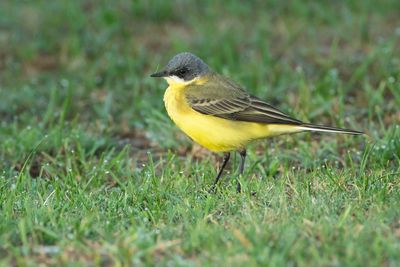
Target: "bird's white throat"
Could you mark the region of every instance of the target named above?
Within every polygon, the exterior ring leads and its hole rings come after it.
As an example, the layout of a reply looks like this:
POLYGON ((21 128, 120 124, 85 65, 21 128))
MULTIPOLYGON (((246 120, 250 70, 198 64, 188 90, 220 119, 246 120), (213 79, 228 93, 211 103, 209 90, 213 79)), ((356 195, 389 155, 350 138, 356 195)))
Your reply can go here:
POLYGON ((187 85, 193 83, 198 78, 191 79, 193 80, 186 81, 183 79, 177 76, 173 75, 173 76, 164 77, 164 78, 170 86, 171 85, 187 85))

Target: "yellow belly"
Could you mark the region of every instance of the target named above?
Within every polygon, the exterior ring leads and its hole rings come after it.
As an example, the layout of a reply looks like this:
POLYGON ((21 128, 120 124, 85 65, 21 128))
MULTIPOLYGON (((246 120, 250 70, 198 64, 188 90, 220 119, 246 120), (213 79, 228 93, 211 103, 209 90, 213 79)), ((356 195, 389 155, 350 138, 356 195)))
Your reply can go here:
POLYGON ((211 115, 205 115, 194 110, 188 105, 184 95, 184 88, 177 86, 171 86, 167 88, 164 97, 164 103, 169 116, 180 129, 192 139, 199 144, 212 151, 219 152, 236 150, 244 148, 247 144, 253 140, 295 131, 292 127, 286 125, 266 124, 238 121, 234 121, 216 117, 211 115))

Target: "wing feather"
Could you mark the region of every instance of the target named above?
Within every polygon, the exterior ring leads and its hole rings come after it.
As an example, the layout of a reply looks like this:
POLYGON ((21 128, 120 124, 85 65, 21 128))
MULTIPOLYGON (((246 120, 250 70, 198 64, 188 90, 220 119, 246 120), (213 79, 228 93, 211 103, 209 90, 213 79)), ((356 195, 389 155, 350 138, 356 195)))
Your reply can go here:
POLYGON ((264 123, 298 125, 302 124, 302 122, 289 116, 258 98, 250 95, 242 88, 238 85, 227 79, 221 76, 214 74, 205 84, 199 85, 190 85, 185 94, 188 104, 195 110, 206 115, 210 115, 230 120, 264 123))

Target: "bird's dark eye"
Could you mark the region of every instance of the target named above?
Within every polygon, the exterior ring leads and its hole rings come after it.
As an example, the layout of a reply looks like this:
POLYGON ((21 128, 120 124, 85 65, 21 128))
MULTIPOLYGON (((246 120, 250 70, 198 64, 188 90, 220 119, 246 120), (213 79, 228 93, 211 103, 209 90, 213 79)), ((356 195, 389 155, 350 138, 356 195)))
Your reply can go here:
POLYGON ((182 68, 177 71, 177 75, 180 77, 183 77, 188 71, 188 69, 184 67, 185 68, 182 68))

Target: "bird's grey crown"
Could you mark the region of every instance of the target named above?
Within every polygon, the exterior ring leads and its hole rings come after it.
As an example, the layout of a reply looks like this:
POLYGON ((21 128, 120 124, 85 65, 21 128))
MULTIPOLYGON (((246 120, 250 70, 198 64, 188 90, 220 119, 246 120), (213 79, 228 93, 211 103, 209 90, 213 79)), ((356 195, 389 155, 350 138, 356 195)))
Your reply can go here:
POLYGON ((177 76, 187 81, 191 80, 196 77, 204 75, 210 72, 209 66, 199 58, 193 54, 188 52, 184 52, 176 55, 169 61, 165 69, 165 71, 171 75, 177 76))

